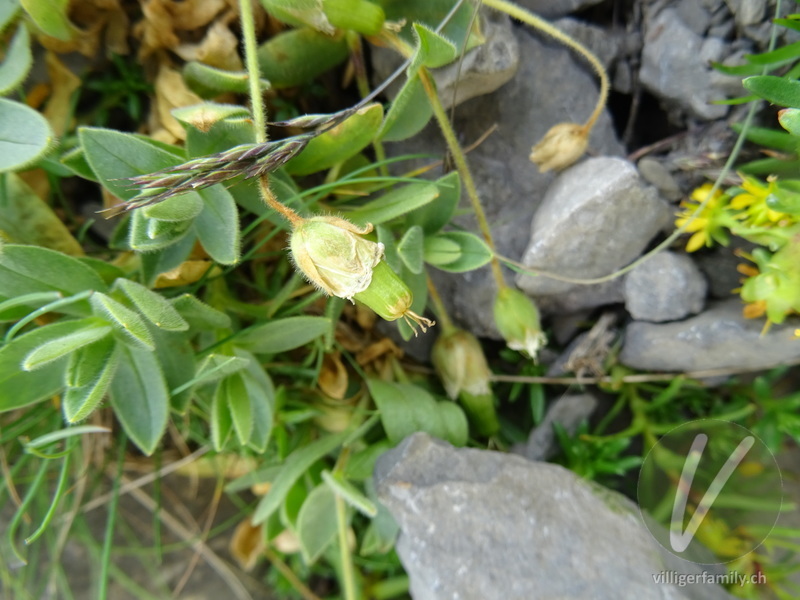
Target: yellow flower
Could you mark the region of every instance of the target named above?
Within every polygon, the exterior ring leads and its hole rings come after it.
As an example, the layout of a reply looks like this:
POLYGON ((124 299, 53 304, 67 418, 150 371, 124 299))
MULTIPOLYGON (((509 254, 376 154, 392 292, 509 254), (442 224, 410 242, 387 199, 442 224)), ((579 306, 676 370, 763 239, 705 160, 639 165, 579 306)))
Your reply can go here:
POLYGON ((744 191, 733 197, 730 204, 731 208, 742 211, 745 222, 755 226, 776 224, 787 216, 783 213, 769 208, 766 202, 768 197, 775 192, 776 182, 775 178, 768 178, 767 183, 763 183, 753 178, 743 177, 741 187, 744 191))
POLYGON ((689 200, 681 203, 683 211, 678 214, 675 223, 677 227, 683 227, 686 232, 693 234, 687 243, 686 248, 687 252, 693 252, 704 246, 711 246, 715 241, 726 245, 728 237, 724 227, 731 221, 725 210, 729 197, 717 189, 711 197, 708 196, 713 188, 712 184, 706 183, 695 189, 690 196, 689 200))

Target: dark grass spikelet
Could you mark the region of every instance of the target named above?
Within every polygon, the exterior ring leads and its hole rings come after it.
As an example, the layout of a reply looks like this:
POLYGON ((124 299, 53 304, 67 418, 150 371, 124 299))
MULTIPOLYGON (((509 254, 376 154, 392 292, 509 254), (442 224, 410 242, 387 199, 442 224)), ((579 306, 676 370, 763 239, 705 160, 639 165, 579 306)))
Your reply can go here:
POLYGON ((138 195, 123 204, 104 211, 110 216, 159 203, 173 196, 227 181, 241 175, 246 179, 263 176, 279 168, 304 149, 311 139, 329 130, 350 116, 355 111, 355 107, 330 115, 307 115, 286 121, 271 123, 275 126, 288 127, 319 128, 314 131, 275 141, 258 144, 244 144, 216 154, 193 159, 178 165, 128 179, 139 191, 138 195))

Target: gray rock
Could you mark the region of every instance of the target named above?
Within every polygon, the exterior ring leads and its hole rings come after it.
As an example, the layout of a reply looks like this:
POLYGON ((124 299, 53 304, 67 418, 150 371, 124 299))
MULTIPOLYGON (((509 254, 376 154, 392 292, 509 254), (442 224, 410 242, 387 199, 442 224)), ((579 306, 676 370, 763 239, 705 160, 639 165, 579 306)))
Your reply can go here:
POLYGON ((564 16, 592 6, 601 2, 603 0, 517 0, 517 4, 526 8, 535 13, 539 16, 547 18, 554 18, 564 16))
POLYGON ((764 20, 767 6, 767 0, 726 0, 729 8, 733 14, 737 25, 741 27, 759 24, 764 20))
MULTIPOLYGON (((606 275, 635 259, 670 217, 666 203, 659 199, 655 189, 644 185, 632 163, 619 158, 600 157, 589 159, 563 171, 551 185, 533 219, 529 244, 522 261, 526 266, 574 278, 591 278, 606 275)), ((620 300, 622 284, 616 280, 595 285, 578 285, 540 276, 522 274, 517 277, 518 286, 547 307, 565 312, 620 300)))
POLYGON ((652 185, 658 190, 662 197, 672 201, 681 199, 684 195, 677 180, 666 166, 662 162, 655 158, 649 157, 645 157, 637 162, 638 171, 643 179, 652 185))
POLYGON ((581 422, 588 419, 597 406, 597 400, 591 394, 575 394, 571 395, 565 395, 557 399, 549 409, 541 423, 532 431, 522 453, 528 460, 541 461, 549 459, 558 452, 558 446, 553 428, 554 423, 560 424, 570 435, 574 434, 581 422))
POLYGON ((721 599, 731 597, 716 585, 681 586, 655 584, 653 576, 665 570, 699 573, 699 567, 670 555, 660 547, 645 527, 636 506, 622 496, 584 480, 559 465, 529 461, 517 456, 473 449, 458 449, 418 432, 379 458, 374 475, 379 499, 392 514, 402 530, 396 548, 410 579, 410 593, 414 600, 541 600, 591 598, 595 600, 630 598, 659 600, 688 598, 721 599))
MULTIPOLYGON (((481 14, 482 31, 486 39, 485 43, 465 53, 462 61, 432 71, 442 101, 446 108, 460 104, 470 99, 493 92, 509 81, 517 70, 520 58, 518 41, 512 32, 511 20, 507 15, 495 11, 483 10, 481 14)), ((402 58, 392 49, 377 47, 372 47, 371 60, 376 82, 384 81, 402 62, 402 58)), ((389 87, 387 94, 393 99, 402 85, 401 80, 389 87)))
POLYGON ((709 85, 710 67, 705 61, 722 59, 726 52, 726 44, 717 38, 703 38, 689 28, 675 9, 667 8, 659 13, 647 23, 640 75, 641 83, 668 106, 688 112, 691 117, 707 120, 722 118, 728 113, 728 107, 709 104, 712 100, 723 99, 725 94, 709 85))
POLYGON ((559 30, 576 40, 593 52, 607 70, 609 69, 616 58, 626 51, 626 40, 616 32, 572 18, 562 18, 553 23, 559 30))
POLYGON ((780 325, 773 325, 766 334, 762 334, 764 319, 745 319, 742 314, 742 303, 737 298, 717 303, 699 315, 681 322, 662 324, 634 322, 628 326, 620 358, 621 363, 634 368, 651 371, 672 371, 677 372, 718 369, 765 369, 784 364, 800 358, 800 347, 792 332, 800 326, 800 319, 791 318, 780 325))
POLYGON ((680 0, 675 9, 682 22, 697 35, 701 36, 705 34, 711 24, 712 18, 711 12, 695 0, 680 0))
POLYGON ((675 321, 701 311, 705 301, 708 285, 703 275, 693 261, 687 255, 664 251, 657 254, 632 270, 625 278, 624 291, 626 309, 634 319, 654 322, 675 321))
MULTIPOLYGON (((582 121, 590 116, 597 98, 597 78, 568 50, 547 39, 539 40, 520 27, 513 32, 519 41, 521 59, 519 71, 500 91, 465 102, 457 109, 454 126, 465 146, 477 140, 496 124, 497 130, 469 153, 468 160, 500 254, 517 260, 521 256, 530 235, 530 221, 554 174, 540 172, 529 160, 530 149, 555 124, 567 121, 582 121)), ((488 268, 464 274, 450 274, 434 270, 434 279, 452 317, 476 335, 499 338, 491 311, 496 291, 488 268)), ((411 140, 385 145, 389 155, 417 152, 443 155, 444 147, 438 127, 433 123, 411 140)), ((610 117, 604 112, 590 136, 590 151, 609 155, 622 154, 624 149, 616 139, 610 117)), ((464 217, 458 224, 472 231, 479 231, 473 217, 464 217)), ((462 207, 468 207, 466 195, 462 192, 462 207)))

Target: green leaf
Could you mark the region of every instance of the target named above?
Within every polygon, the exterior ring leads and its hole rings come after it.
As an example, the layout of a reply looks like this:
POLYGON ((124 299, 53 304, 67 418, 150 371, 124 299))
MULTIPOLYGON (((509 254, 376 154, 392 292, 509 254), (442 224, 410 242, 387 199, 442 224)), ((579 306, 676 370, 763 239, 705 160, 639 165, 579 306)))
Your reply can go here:
POLYGON ((348 47, 344 34, 329 35, 318 32, 310 28, 305 27, 286 31, 273 36, 265 43, 261 45, 258 51, 258 59, 262 74, 275 88, 296 86, 310 81, 345 60, 348 55, 348 47))
POLYGON ((86 159, 86 157, 82 147, 79 145, 62 154, 59 160, 65 166, 75 174, 85 179, 96 182, 98 181, 96 176, 86 159))
POLYGON ((397 444, 410 434, 422 431, 448 441, 456 446, 464 446, 468 438, 468 426, 467 419, 460 407, 449 401, 437 401, 425 390, 414 385, 389 382, 368 378, 367 384, 380 413, 381 421, 388 438, 393 444, 397 444))
POLYGON ((433 114, 432 109, 418 75, 416 74, 407 78, 405 83, 392 102, 377 137, 385 141, 398 141, 407 139, 420 132, 428 122, 433 114))
MULTIPOLYGON (((182 75, 189 88, 203 98, 213 97, 226 92, 230 92, 242 94, 249 93, 249 79, 246 71, 233 71, 216 68, 197 61, 189 61, 183 66, 182 75)), ((261 88, 265 91, 269 89, 269 81, 261 79, 261 88)))
MULTIPOLYGON (((90 290, 102 291, 108 289, 95 271, 78 260, 55 251, 39 247, 8 244, 4 246, 0 255, 0 299, 21 296, 33 293, 48 292, 57 292, 66 297, 90 290)), ((84 301, 65 307, 64 313, 84 315, 89 313, 88 303, 84 301)))
POLYGON ((800 194, 798 191, 787 189, 779 184, 775 191, 766 198, 766 203, 769 208, 776 211, 792 215, 796 215, 800 214, 800 194))
POLYGON ((17 30, 8 47, 6 52, 4 61, 0 67, 0 95, 5 95, 21 84, 29 72, 32 63, 32 59, 29 36, 27 29, 24 25, 20 25, 17 30))
POLYGON ((371 556, 377 554, 386 554, 394 548, 397 537, 399 531, 399 527, 389 511, 382 503, 377 505, 378 511, 376 517, 372 519, 363 537, 360 552, 361 556, 371 556))
POLYGON ((21 169, 32 164, 48 150, 53 140, 54 135, 47 120, 38 112, 23 104, 6 99, 0 97, 0 172, 15 170, 21 169))
POLYGON ((435 267, 450 272, 462 272, 474 270, 490 262, 492 258, 492 251, 479 237, 474 234, 466 232, 446 232, 426 237, 424 242, 425 250, 425 261, 435 267))
POLYGON ((71 320, 51 324, 40 327, 15 339, 0 348, 0 412, 11 410, 50 398, 64 388, 64 375, 68 361, 64 358, 55 361, 34 372, 23 371, 20 366, 26 356, 34 349, 49 341, 61 338, 85 326, 84 320, 71 320))
POLYGON ((782 127, 793 136, 800 137, 800 109, 792 108, 785 108, 787 109, 780 110, 778 114, 778 119, 782 127))
POLYGON ((454 61, 458 55, 458 50, 452 42, 429 28, 419 23, 413 23, 413 29, 417 44, 416 52, 406 72, 410 75, 415 74, 420 67, 435 68, 443 66, 454 61))
POLYGON ((331 326, 330 320, 324 317, 304 316, 284 318, 246 329, 234 339, 236 345, 251 352, 261 354, 274 354, 300 347, 325 334, 331 326))
POLYGON ((188 221, 192 220, 200 214, 204 206, 203 201, 199 194, 195 192, 189 192, 180 195, 169 197, 161 202, 142 208, 142 212, 146 217, 163 221, 172 222, 188 221))
MULTIPOLYGON (((79 129, 79 138, 87 161, 103 186, 114 195, 124 200, 129 200, 136 196, 138 192, 127 179, 131 177, 147 174, 180 164, 182 160, 156 143, 129 133, 125 133, 108 129, 84 127, 79 129)), ((182 152, 177 147, 176 152, 182 152)))
MULTIPOLYGON (((191 383, 194 386, 211 383, 247 367, 249 360, 245 358, 212 353, 206 356, 198 366, 194 377, 191 383)), ((176 393, 174 389, 172 393, 176 393)))
POLYGON ((238 372, 227 376, 218 383, 214 401, 222 404, 230 411, 233 426, 240 444, 244 445, 248 443, 253 430, 253 416, 251 404, 244 378, 238 372))
POLYGON ((103 293, 94 293, 90 299, 94 314, 108 321, 115 331, 121 334, 120 339, 130 346, 144 350, 153 351, 155 347, 153 339, 142 318, 137 313, 103 293))
POLYGON ((120 345, 120 362, 110 388, 111 404, 117 418, 132 441, 147 455, 151 455, 166 429, 169 409, 169 396, 162 372, 154 354, 146 350, 120 345))
POLYGON ((323 481, 329 486, 336 495, 340 497, 357 510, 366 516, 371 518, 377 516, 377 506, 350 482, 346 480, 339 474, 334 474, 327 470, 323 470, 321 474, 323 481))
POLYGON ((177 267, 187 260, 195 245, 196 241, 196 235, 191 229, 184 235, 165 247, 152 252, 140 254, 140 258, 142 269, 142 282, 149 286, 153 286, 158 276, 177 267))
POLYGON ((20 8, 17 0, 12 0, 0 3, 0 32, 3 32, 8 25, 15 19, 20 8))
POLYGON ((117 349, 117 343, 111 338, 107 338, 83 349, 72 356, 79 356, 84 360, 101 358, 97 356, 89 356, 91 350, 95 347, 99 347, 105 355, 100 359, 83 366, 83 374, 87 376, 90 368, 94 367, 92 377, 84 384, 72 387, 68 387, 64 395, 62 407, 65 420, 69 423, 75 423, 89 416, 97 407, 107 393, 118 366, 120 353, 117 349))
POLYGON ((319 485, 311 491, 300 509, 297 520, 297 536, 305 563, 309 565, 314 563, 336 537, 337 532, 336 507, 335 496, 331 488, 325 485, 319 485))
POLYGON ((392 190, 362 207, 354 210, 346 216, 356 224, 364 225, 370 223, 377 225, 384 223, 433 202, 439 195, 439 188, 434 184, 426 182, 408 184, 392 190))
POLYGON ((24 444, 26 450, 31 449, 42 448, 56 442, 61 441, 79 435, 85 435, 93 433, 111 433, 111 430, 105 427, 90 425, 76 426, 47 433, 32 440, 24 444))
POLYGON ((767 75, 750 77, 743 80, 743 86, 769 102, 781 106, 795 108, 800 108, 800 81, 790 81, 780 77, 767 75))
POLYGON ((408 229, 400 241, 397 248, 399 256, 407 268, 413 273, 418 274, 422 272, 424 267, 424 233, 420 226, 415 225, 408 229))
MULTIPOLYGON (((800 142, 797 138, 785 132, 773 129, 755 126, 751 126, 746 130, 745 135, 748 140, 759 145, 780 150, 785 152, 796 153, 800 142)), ((743 128, 741 123, 737 123, 730 126, 737 133, 741 133, 743 128)))
POLYGON ((87 319, 82 328, 60 338, 48 341, 35 348, 26 356, 21 365, 24 370, 29 371, 37 370, 43 366, 68 355, 83 347, 93 343, 107 336, 111 331, 111 327, 103 325, 92 319, 87 319))
POLYGON ((745 59, 750 63, 756 65, 765 65, 776 66, 790 62, 793 62, 800 58, 800 42, 796 42, 782 46, 775 50, 770 51, 758 54, 745 55, 745 59))
POLYGON ((224 397, 220 393, 215 393, 212 400, 211 405, 210 424, 212 445, 215 451, 219 452, 223 449, 231 435, 233 428, 231 412, 226 404, 224 397))
POLYGON ((184 331, 188 329, 189 325, 169 301, 159 294, 150 290, 144 286, 128 279, 118 279, 116 284, 134 304, 141 314, 156 326, 166 331, 184 331))
POLYGON ((82 387, 94 381, 103 368, 104 364, 108 362, 117 343, 112 337, 108 336, 78 350, 70 356, 65 378, 65 382, 68 387, 82 387))
POLYGON ((374 140, 383 120, 383 106, 377 103, 368 105, 328 131, 312 139, 302 151, 285 165, 286 172, 295 175, 306 175, 326 169, 343 162, 357 154, 374 140))
POLYGON ((237 355, 250 361, 245 370, 241 372, 247 390, 247 394, 250 399, 253 424, 253 428, 248 445, 254 450, 262 453, 266 450, 272 430, 275 401, 275 390, 271 380, 254 356, 242 350, 237 350, 237 355))
POLYGON ((189 324, 192 329, 208 330, 211 329, 225 329, 231 326, 230 318, 225 314, 217 310, 206 304, 193 295, 187 293, 174 298, 170 301, 174 307, 189 324))
POLYGON ((230 265, 236 264, 239 260, 240 254, 240 233, 236 203, 228 190, 220 184, 199 191, 204 203, 204 208, 195 221, 195 229, 199 240, 212 259, 221 264, 230 265))
POLYGON ((48 35, 64 41, 71 39, 72 35, 72 26, 67 16, 69 5, 69 0, 19 0, 25 10, 39 28, 48 35))
MULTIPOLYGON (((174 245, 186 238, 192 229, 193 221, 174 221, 170 222, 147 218, 142 210, 135 210, 131 216, 129 238, 128 243, 132 249, 142 252, 149 252, 161 250, 174 245)), ((183 198, 176 196, 177 201, 183 198)), ((190 237, 194 239, 195 235, 190 237)))
POLYGON ((192 385, 188 383, 193 379, 197 368, 194 350, 188 338, 191 333, 184 335, 167 332, 153 327, 151 332, 156 344, 156 357, 162 369, 169 390, 183 389, 178 393, 171 392, 171 405, 173 410, 182 415, 186 413, 192 396, 192 385))
POLYGON ((437 232, 450 222, 454 215, 460 199, 461 191, 461 183, 458 171, 454 171, 439 179, 435 182, 439 190, 439 196, 432 202, 408 214, 406 221, 408 227, 416 225, 421 226, 425 233, 429 235, 437 232))
POLYGON ((331 452, 345 441, 350 433, 348 430, 337 434, 327 436, 312 442, 292 452, 283 464, 280 472, 274 480, 268 493, 261 499, 252 516, 253 523, 257 525, 265 521, 280 507, 289 491, 296 481, 317 461, 331 452))
POLYGON ((6 241, 45 247, 74 256, 82 254, 84 250, 63 222, 53 211, 51 207, 41 199, 25 181, 13 173, 0 174, 0 228, 6 241))

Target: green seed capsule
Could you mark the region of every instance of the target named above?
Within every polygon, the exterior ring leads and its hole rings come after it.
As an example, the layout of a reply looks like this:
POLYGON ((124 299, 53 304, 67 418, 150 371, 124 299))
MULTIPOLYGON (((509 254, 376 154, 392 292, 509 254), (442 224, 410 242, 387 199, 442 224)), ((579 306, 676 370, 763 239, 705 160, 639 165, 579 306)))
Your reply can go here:
POLYGON ((508 347, 514 350, 526 352, 531 358, 535 358, 540 348, 546 344, 546 337, 541 330, 539 311, 531 299, 521 291, 504 286, 498 293, 494 306, 494 313, 495 323, 499 331, 507 343, 508 347))

